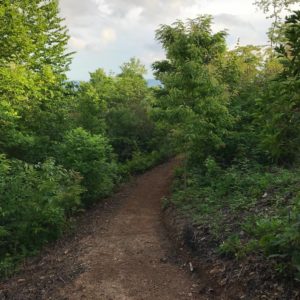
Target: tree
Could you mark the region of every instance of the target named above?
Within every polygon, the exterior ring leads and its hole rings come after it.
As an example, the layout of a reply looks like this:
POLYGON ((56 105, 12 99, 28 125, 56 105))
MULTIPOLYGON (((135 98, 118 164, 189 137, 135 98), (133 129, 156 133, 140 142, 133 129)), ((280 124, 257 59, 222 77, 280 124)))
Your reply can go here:
MULTIPOLYGON (((30 146, 28 140, 10 138, 14 143, 7 144, 1 150, 12 156, 36 162, 46 157, 51 145, 51 140, 60 140, 63 136, 63 131, 68 127, 70 99, 67 95, 65 84, 65 73, 71 61, 71 54, 66 52, 68 39, 66 27, 61 25, 62 20, 59 16, 58 1, 52 0, 28 0, 24 1, 18 0, 14 1, 4 0, 0 5, 0 88, 1 114, 8 115, 9 109, 14 111, 14 133, 21 132, 23 136, 31 136, 30 146)), ((0 143, 5 144, 0 137, 0 143)), ((10 133, 6 132, 6 136, 10 133)))
POLYGON ((162 82, 163 86, 160 91, 160 107, 163 112, 162 117, 168 120, 168 125, 174 137, 178 142, 179 150, 188 153, 192 153, 191 157, 198 162, 203 162, 208 155, 212 155, 216 150, 225 147, 223 140, 232 121, 227 108, 229 99, 226 87, 222 82, 215 65, 220 56, 224 55, 226 49, 225 40, 226 33, 223 31, 213 34, 211 27, 211 16, 202 16, 195 19, 191 19, 186 22, 178 21, 172 25, 163 25, 156 31, 156 37, 161 43, 166 52, 166 60, 155 62, 153 66, 156 78, 162 82))
POLYGON ((107 75, 101 68, 90 74, 90 81, 81 83, 79 87, 79 92, 76 100, 77 106, 77 111, 74 117, 76 124, 93 134, 106 134, 109 138, 115 152, 118 156, 119 161, 124 161, 132 158, 135 152, 148 152, 152 137, 154 125, 148 114, 151 109, 152 93, 142 75, 146 70, 138 59, 132 59, 128 62, 123 64, 121 67, 122 72, 116 76, 107 75))
POLYGON ((95 201, 100 197, 105 197, 111 193, 115 183, 117 170, 111 146, 109 144, 107 138, 101 135, 95 135, 91 134, 82 128, 76 128, 67 132, 65 136, 64 142, 60 144, 58 148, 60 163, 69 169, 79 172, 83 177, 82 183, 86 190, 83 196, 83 201, 88 205, 95 201))
POLYGON ((300 30, 300 11, 296 11, 293 15, 287 17, 285 24, 285 39, 288 41, 276 48, 277 54, 283 66, 283 69, 278 76, 268 83, 265 88, 265 92, 259 103, 260 113, 260 121, 262 125, 262 146, 267 152, 273 161, 281 163, 294 163, 298 156, 300 148, 300 140, 299 136, 300 128, 300 85, 299 87, 300 77, 299 67, 300 65, 300 50, 299 46, 300 30))
POLYGON ((229 133, 224 139, 226 147, 221 149, 218 153, 218 160, 224 165, 229 165, 234 160, 246 158, 256 158, 257 150, 257 127, 254 123, 254 113, 256 109, 256 99, 261 93, 265 78, 261 75, 264 69, 264 52, 260 47, 248 45, 250 46, 236 46, 233 50, 227 51, 224 55, 220 57, 217 63, 218 66, 216 70, 220 75, 222 79, 221 81, 226 84, 230 99, 228 107, 229 113, 233 117, 234 121, 233 125, 229 133))
POLYGON ((67 45, 69 38, 66 27, 62 25, 63 19, 59 17, 58 0, 15 0, 17 1, 3 0, 0 5, 0 45, 1 49, 0 58, 1 66, 13 63, 17 65, 26 66, 27 69, 37 72, 45 69, 45 67, 50 66, 53 73, 65 80, 65 73, 71 61, 71 53, 66 53, 67 45))
POLYGON ((134 152, 145 152, 149 151, 151 141, 153 134, 154 125, 149 116, 151 109, 151 104, 153 97, 151 90, 148 88, 147 83, 143 76, 146 72, 145 66, 141 64, 138 59, 132 58, 129 62, 125 63, 121 66, 121 73, 116 76, 114 83, 115 89, 108 104, 107 125, 107 132, 111 140, 113 146, 121 161, 127 160, 133 157, 134 152))
POLYGON ((134 57, 132 58, 131 58, 129 62, 125 62, 125 63, 121 65, 120 70, 121 68, 121 72, 120 76, 130 73, 134 75, 143 77, 147 72, 147 71, 144 65, 142 65, 141 61, 138 59, 134 57))
POLYGON ((108 109, 108 106, 111 101, 112 94, 115 94, 115 85, 114 80, 112 77, 105 74, 104 70, 100 69, 95 70, 97 71, 90 73, 90 82, 81 82, 79 86, 78 92, 75 100, 77 104, 76 112, 74 116, 75 122, 78 126, 82 127, 93 134, 104 134, 106 130, 105 120, 108 109))
POLYGON ((140 60, 135 58, 131 58, 129 62, 126 62, 120 66, 121 73, 116 76, 116 92, 114 96, 115 100, 121 105, 132 106, 142 105, 146 106, 149 99, 149 90, 146 81, 143 76, 147 73, 145 66, 141 64, 140 60))
POLYGON ((294 4, 300 3, 300 1, 298 0, 257 0, 254 2, 254 6, 255 5, 266 14, 267 14, 267 17, 273 19, 273 22, 271 27, 269 30, 268 34, 272 48, 282 41, 283 35, 283 31, 282 14, 285 13, 290 12, 290 6, 294 4))
POLYGON ((300 31, 300 11, 296 11, 292 15, 287 17, 285 23, 286 25, 284 33, 287 41, 285 44, 282 44, 276 49, 283 64, 284 70, 282 74, 285 79, 292 76, 296 79, 299 79, 300 73, 300 47, 299 43, 300 31))

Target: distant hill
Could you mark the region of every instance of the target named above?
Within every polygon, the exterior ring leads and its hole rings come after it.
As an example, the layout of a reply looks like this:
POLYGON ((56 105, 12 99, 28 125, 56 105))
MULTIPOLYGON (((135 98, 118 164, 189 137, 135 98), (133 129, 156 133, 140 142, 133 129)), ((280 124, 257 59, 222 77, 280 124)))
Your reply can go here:
POLYGON ((152 79, 148 79, 147 82, 148 86, 151 87, 157 86, 161 86, 161 82, 158 80, 152 79))

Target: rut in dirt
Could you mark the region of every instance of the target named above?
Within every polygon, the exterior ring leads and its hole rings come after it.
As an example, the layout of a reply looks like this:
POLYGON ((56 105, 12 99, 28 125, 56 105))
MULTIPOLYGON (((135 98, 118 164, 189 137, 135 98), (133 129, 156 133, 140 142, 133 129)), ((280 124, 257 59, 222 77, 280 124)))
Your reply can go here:
POLYGON ((171 182, 175 161, 170 161, 136 178, 134 182, 124 187, 112 200, 119 204, 103 213, 100 208, 96 208, 82 225, 81 232, 65 245, 50 251, 46 256, 28 266, 18 278, 12 279, 3 286, 7 289, 2 299, 118 299, 122 300, 131 299, 164 299, 169 300, 184 299, 200 299, 199 293, 195 293, 196 281, 186 267, 183 267, 174 260, 174 249, 162 224, 161 211, 161 199, 168 194, 171 182))

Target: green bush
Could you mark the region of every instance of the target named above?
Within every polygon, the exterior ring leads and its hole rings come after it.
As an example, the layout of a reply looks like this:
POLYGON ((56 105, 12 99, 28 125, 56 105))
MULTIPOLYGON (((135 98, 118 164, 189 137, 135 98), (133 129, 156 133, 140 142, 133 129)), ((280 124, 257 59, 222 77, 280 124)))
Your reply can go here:
POLYGON ((153 129, 154 125, 149 118, 148 114, 145 108, 137 106, 133 108, 129 107, 120 107, 111 109, 107 116, 108 135, 111 141, 113 148, 115 152, 118 156, 118 160, 122 162, 132 159, 136 152, 141 151, 147 152, 150 148, 149 142, 153 136, 153 129))
POLYGON ((112 149, 106 138, 101 135, 93 135, 81 128, 77 128, 67 132, 63 143, 58 146, 57 153, 59 162, 67 168, 80 173, 84 177, 82 182, 86 190, 82 198, 87 206, 99 198, 109 195, 112 191, 117 179, 117 166, 114 160, 114 157, 112 153, 112 149))
POLYGON ((67 222, 67 217, 77 209, 80 205, 80 196, 83 190, 80 184, 81 178, 78 173, 72 171, 68 171, 61 167, 55 165, 54 161, 50 159, 41 164, 33 165, 27 164, 18 160, 7 160, 4 155, 0 155, 0 193, 1 197, 0 202, 0 275, 6 275, 15 262, 38 249, 44 244, 55 239, 62 233, 66 226, 67 222))
POLYGON ((172 155, 167 151, 162 151, 153 151, 149 153, 135 152, 134 151, 133 156, 131 160, 127 160, 124 164, 120 165, 120 173, 125 177, 131 174, 139 174, 167 160, 172 155))
POLYGON ((187 184, 185 189, 183 174, 183 170, 178 170, 172 200, 175 205, 199 224, 204 224, 210 228, 210 233, 219 244, 221 254, 227 254, 240 258, 251 252, 262 253, 268 258, 272 258, 277 264, 279 270, 284 271, 288 274, 293 274, 300 279, 300 196, 299 192, 300 176, 300 169, 287 169, 276 167, 265 167, 246 160, 239 162, 225 169, 221 167, 210 157, 205 163, 201 171, 195 168, 187 174, 187 184))

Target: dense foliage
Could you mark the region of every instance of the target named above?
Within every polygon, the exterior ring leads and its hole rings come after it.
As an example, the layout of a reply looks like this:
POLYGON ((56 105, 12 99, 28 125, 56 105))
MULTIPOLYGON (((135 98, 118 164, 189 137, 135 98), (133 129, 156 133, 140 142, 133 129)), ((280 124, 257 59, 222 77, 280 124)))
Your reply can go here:
POLYGON ((1 273, 8 274, 15 261, 24 255, 28 254, 37 249, 45 243, 55 239, 63 232, 67 225, 66 218, 72 214, 80 205, 81 201, 80 199, 83 189, 80 184, 81 178, 79 174, 71 170, 69 171, 60 166, 56 166, 53 160, 49 159, 43 163, 32 165, 26 163, 18 160, 8 160, 1 154, 0 161, 0 195, 1 193, 0 220, 0 269, 1 273))
POLYGON ((121 65, 121 73, 117 75, 107 75, 101 68, 90 74, 90 82, 67 82, 65 74, 71 61, 71 54, 66 52, 69 37, 60 17, 57 0, 41 0, 21 1, 1 1, 0 6, 0 139, 0 275, 8 275, 19 260, 34 253, 46 243, 57 238, 66 229, 72 215, 81 209, 110 194, 113 190, 116 184, 132 173, 141 172, 162 160, 168 154, 165 148, 163 156, 157 145, 163 145, 161 129, 157 135, 157 130, 151 115, 153 99, 153 93, 143 77, 146 70, 137 58, 121 65))
POLYGON ((172 132, 178 142, 179 149, 189 152, 191 157, 199 160, 223 147, 223 140, 227 133, 227 129, 231 126, 232 119, 228 111, 228 94, 226 90, 226 86, 221 82, 221 78, 214 68, 214 63, 218 60, 219 56, 225 54, 225 33, 223 32, 212 34, 210 17, 200 17, 194 20, 189 20, 187 24, 179 21, 171 26, 164 25, 157 32, 157 38, 162 44, 166 52, 167 60, 154 63, 155 73, 157 77, 164 85, 163 92, 163 96, 160 97, 161 107, 166 113, 162 116, 168 119, 172 127, 172 132))
POLYGON ((240 257, 250 252, 274 259, 277 268, 299 278, 300 266, 300 205, 299 201, 300 101, 299 67, 300 12, 296 11, 289 16, 284 24, 279 20, 281 11, 297 0, 256 1, 257 5, 275 20, 269 32, 271 47, 246 46, 237 45, 232 51, 226 48, 226 32, 212 32, 212 17, 206 16, 161 26, 155 35, 166 51, 166 59, 153 64, 154 74, 161 83, 159 87, 149 88, 144 78, 146 70, 139 60, 134 58, 120 66, 120 73, 107 75, 101 68, 92 73, 88 82, 68 82, 65 73, 71 61, 71 54, 66 52, 69 36, 59 16, 57 0, 7 1, 0 2, 0 263, 0 275, 7 276, 19 260, 39 250, 44 244, 57 238, 65 229, 75 212, 112 193, 115 185, 132 173, 140 172, 167 158, 171 153, 182 153, 185 159, 182 169, 178 169, 172 201, 195 221, 206 226, 217 243, 220 253, 240 257))
POLYGON ((170 26, 162 26, 157 32, 157 37, 166 51, 166 60, 154 63, 157 78, 164 84, 157 94, 162 118, 171 135, 176 136, 180 149, 186 155, 186 162, 178 172, 172 202, 193 219, 196 223, 204 226, 219 247, 220 253, 233 254, 239 258, 250 253, 262 254, 274 260, 277 269, 300 278, 300 233, 299 185, 300 181, 299 162, 300 141, 299 136, 299 60, 300 15, 298 11, 285 19, 282 42, 274 49, 251 46, 237 46, 232 50, 226 50, 223 32, 211 33, 211 17, 201 17, 186 23, 177 22, 170 26))

